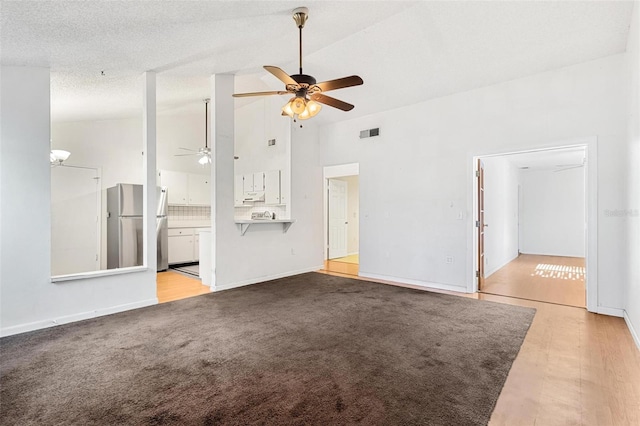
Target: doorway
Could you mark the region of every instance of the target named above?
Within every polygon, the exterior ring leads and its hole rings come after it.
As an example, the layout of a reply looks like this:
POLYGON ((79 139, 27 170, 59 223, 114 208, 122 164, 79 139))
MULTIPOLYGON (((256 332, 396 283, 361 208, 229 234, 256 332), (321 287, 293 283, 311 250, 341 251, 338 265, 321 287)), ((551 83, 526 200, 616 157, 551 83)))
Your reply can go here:
POLYGON ((325 167, 325 221, 325 258, 324 271, 357 276, 359 272, 360 259, 359 240, 359 172, 358 165, 349 165, 325 167))
POLYGON ((595 236, 588 231, 594 230, 595 220, 588 212, 594 202, 589 193, 593 191, 594 171, 588 169, 589 143, 529 151, 498 154, 474 158, 475 180, 474 196, 475 214, 475 264, 478 291, 505 296, 587 308, 595 302, 594 282, 588 282, 595 277, 587 266, 595 262, 595 250, 589 250, 590 246, 594 247, 595 236))
POLYGON ((100 170, 96 168, 66 165, 59 165, 51 167, 51 275, 55 276, 96 271, 101 270, 101 209, 100 170))

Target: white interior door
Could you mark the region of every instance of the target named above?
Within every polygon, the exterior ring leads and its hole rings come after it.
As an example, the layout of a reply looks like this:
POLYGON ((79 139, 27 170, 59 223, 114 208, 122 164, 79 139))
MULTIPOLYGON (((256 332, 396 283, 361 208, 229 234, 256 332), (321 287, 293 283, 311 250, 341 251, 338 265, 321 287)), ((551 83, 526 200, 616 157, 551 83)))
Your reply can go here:
POLYGON ((100 269, 99 253, 99 232, 100 222, 99 218, 100 186, 97 169, 59 166, 51 168, 51 217, 52 221, 51 238, 51 272, 52 276, 83 272, 95 271, 100 269))
POLYGON ((347 182, 335 179, 329 179, 328 220, 328 233, 329 241, 328 258, 331 259, 347 256, 347 251, 348 235, 347 231, 348 227, 347 208, 347 182))

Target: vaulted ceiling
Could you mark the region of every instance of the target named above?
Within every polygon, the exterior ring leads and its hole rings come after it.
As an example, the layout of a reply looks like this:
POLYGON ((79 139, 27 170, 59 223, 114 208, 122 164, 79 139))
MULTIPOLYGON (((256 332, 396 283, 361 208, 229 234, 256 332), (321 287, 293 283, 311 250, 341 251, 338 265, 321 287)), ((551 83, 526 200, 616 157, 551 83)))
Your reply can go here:
MULTIPOLYGON (((363 77, 365 85, 331 93, 357 106, 349 114, 326 107, 316 119, 329 122, 381 111, 624 52, 634 3, 630 1, 585 2, 571 1, 542 2, 318 1, 229 1, 33 2, 1 1, 1 64, 51 67, 52 79, 52 120, 61 121, 131 116, 140 114, 141 102, 140 75, 149 69, 158 72, 158 113, 201 112, 201 100, 209 94, 209 75, 216 73, 236 73, 236 91, 281 90, 282 84, 260 67, 274 64, 292 74, 297 72, 298 34, 290 13, 295 7, 306 6, 311 10, 304 31, 304 71, 321 81, 353 74, 363 77)), ((249 100, 235 100, 237 106, 249 100)))

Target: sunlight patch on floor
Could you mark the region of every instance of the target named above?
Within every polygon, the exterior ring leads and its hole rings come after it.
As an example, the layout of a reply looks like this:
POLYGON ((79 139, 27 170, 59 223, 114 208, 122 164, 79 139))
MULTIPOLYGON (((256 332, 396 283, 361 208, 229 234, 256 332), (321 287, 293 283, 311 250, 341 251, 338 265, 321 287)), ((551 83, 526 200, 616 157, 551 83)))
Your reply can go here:
POLYGON ((569 280, 577 280, 584 281, 586 271, 585 267, 547 264, 538 264, 531 276, 535 276, 543 278, 549 278, 569 280))

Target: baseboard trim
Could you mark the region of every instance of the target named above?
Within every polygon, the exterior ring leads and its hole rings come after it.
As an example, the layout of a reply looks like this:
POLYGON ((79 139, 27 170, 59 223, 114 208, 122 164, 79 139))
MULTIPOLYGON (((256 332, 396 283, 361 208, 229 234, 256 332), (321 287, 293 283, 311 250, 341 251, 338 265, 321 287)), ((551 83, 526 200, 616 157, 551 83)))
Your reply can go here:
POLYGON ((136 309, 158 304, 158 299, 154 298, 135 302, 96 310, 44 320, 18 325, 0 329, 0 337, 4 337, 52 327, 60 325, 79 321, 136 309))
POLYGON ((310 272, 314 272, 322 269, 325 267, 322 265, 318 265, 316 266, 282 273, 254 278, 247 280, 237 282, 224 285, 219 285, 211 286, 211 292, 217 292, 227 290, 244 286, 255 284, 267 281, 310 272))
POLYGON ((626 309, 623 313, 623 315, 624 319, 628 327, 634 341, 639 351, 640 351, 640 336, 636 330, 635 329, 626 311, 626 309))
POLYGON ((416 280, 389 276, 377 274, 373 274, 364 272, 360 272, 358 276, 366 278, 389 281, 395 282, 403 284, 407 284, 416 286, 427 289, 435 289, 452 291, 460 293, 467 293, 467 289, 466 286, 457 286, 439 283, 416 280))
POLYGON ((618 317, 623 317, 624 315, 624 310, 622 309, 599 306, 597 309, 597 313, 600 314, 618 317))
POLYGON ((486 279, 487 278, 488 278, 493 274, 514 260, 519 256, 519 254, 515 254, 514 256, 501 263, 497 266, 493 268, 489 271, 484 274, 486 279))

